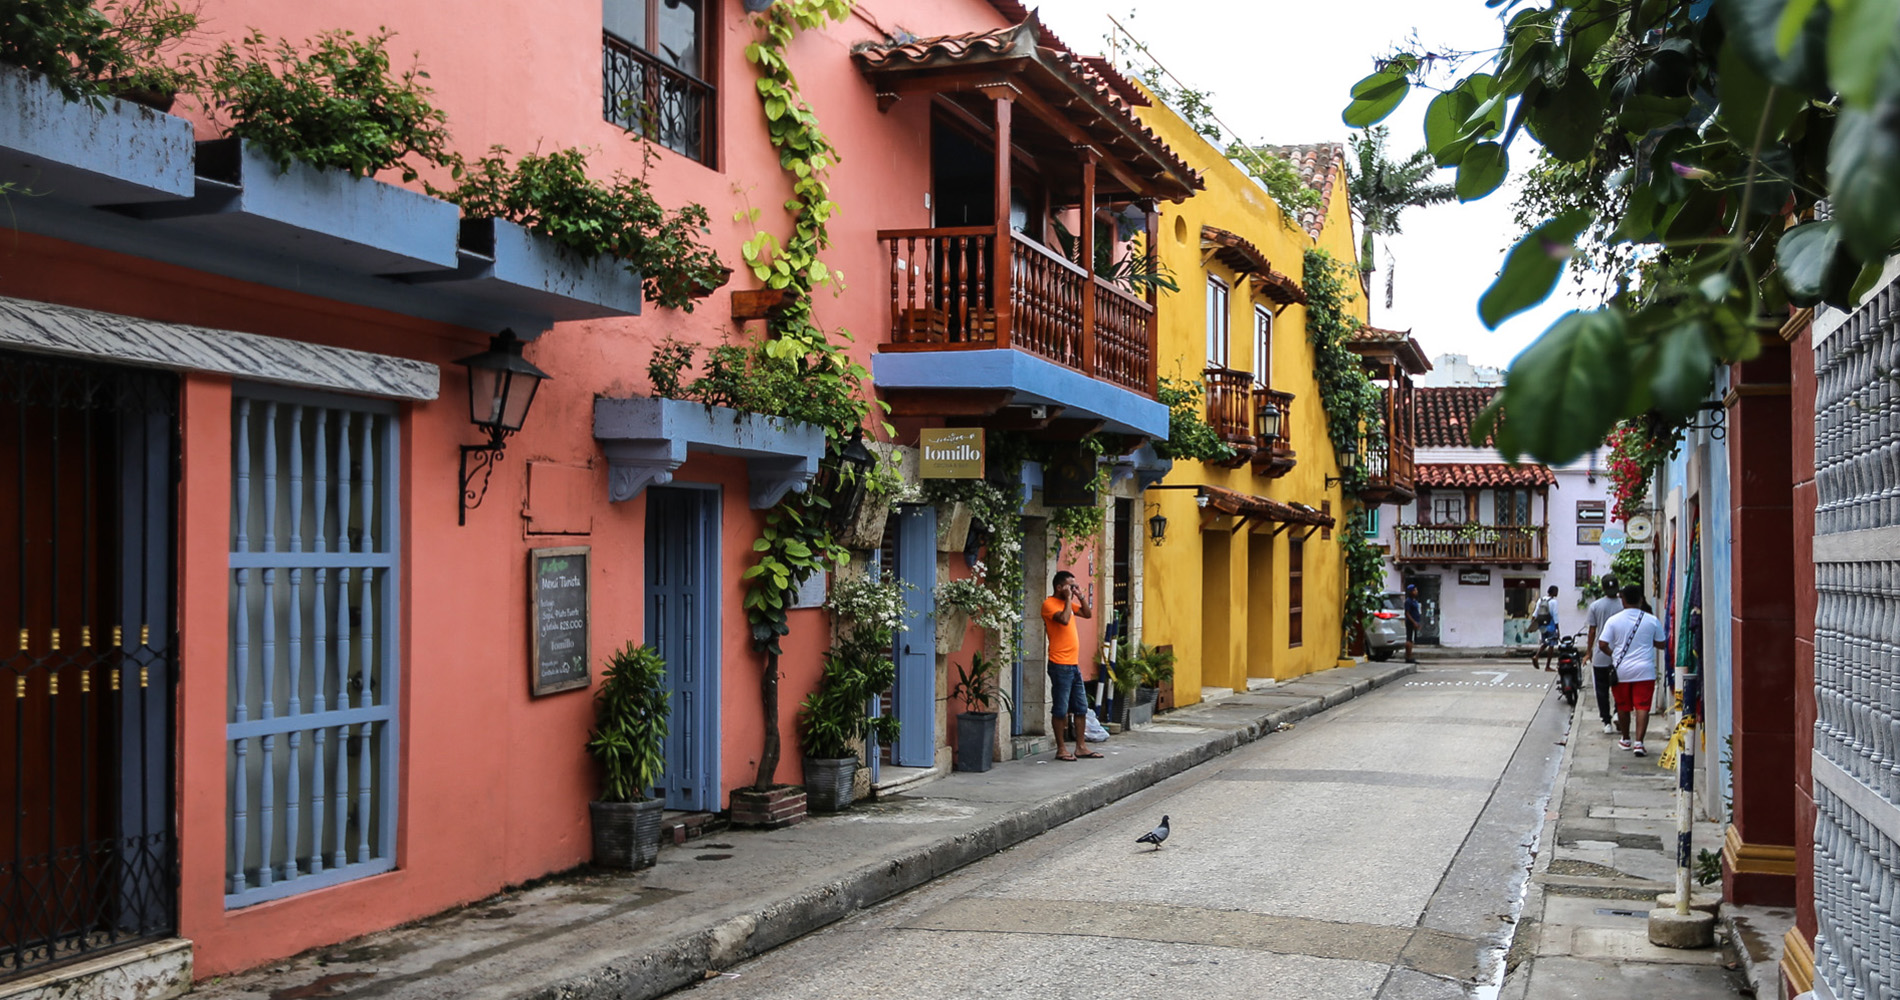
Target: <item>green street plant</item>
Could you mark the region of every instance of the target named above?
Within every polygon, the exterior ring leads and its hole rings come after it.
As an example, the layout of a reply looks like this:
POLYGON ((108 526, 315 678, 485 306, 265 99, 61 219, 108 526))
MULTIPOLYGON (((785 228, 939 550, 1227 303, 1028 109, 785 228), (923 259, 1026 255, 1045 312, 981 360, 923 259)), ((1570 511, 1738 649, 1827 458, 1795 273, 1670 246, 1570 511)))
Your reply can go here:
POLYGON ((596 724, 585 747, 602 766, 603 774, 599 802, 646 802, 649 790, 658 780, 664 768, 664 744, 668 729, 669 701, 665 683, 665 664, 658 652, 647 646, 629 643, 610 658, 595 696, 596 724))

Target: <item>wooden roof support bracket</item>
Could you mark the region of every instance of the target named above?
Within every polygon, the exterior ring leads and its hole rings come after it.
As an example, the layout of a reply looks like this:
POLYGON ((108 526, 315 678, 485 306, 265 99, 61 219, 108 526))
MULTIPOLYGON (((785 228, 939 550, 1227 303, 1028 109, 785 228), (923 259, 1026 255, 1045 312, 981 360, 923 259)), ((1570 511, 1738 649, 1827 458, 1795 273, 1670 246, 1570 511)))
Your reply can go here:
POLYGON ((1230 535, 1236 534, 1243 527, 1247 525, 1253 518, 1253 514, 1247 513, 1239 516, 1236 520, 1234 525, 1229 531, 1230 535))

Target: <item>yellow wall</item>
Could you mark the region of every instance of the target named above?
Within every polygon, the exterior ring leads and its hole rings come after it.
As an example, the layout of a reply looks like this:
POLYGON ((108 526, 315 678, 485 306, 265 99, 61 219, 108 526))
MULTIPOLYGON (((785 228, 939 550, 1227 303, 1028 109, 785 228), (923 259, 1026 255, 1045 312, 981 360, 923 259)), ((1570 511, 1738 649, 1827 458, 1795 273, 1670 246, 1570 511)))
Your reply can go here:
MULTIPOLYGON (((1304 543, 1303 643, 1289 644, 1289 535, 1298 527, 1271 537, 1250 523, 1231 535, 1232 519, 1221 519, 1204 530, 1192 488, 1148 491, 1147 500, 1170 520, 1164 541, 1147 540, 1143 642, 1173 647, 1177 655, 1175 691, 1178 704, 1197 703, 1202 687, 1245 689, 1248 678, 1287 679, 1338 665, 1345 573, 1337 530, 1326 540, 1316 531, 1304 543)), ((1158 366, 1163 376, 1198 378, 1206 366, 1206 275, 1215 273, 1231 287, 1232 341, 1228 367, 1254 372, 1253 306, 1275 307, 1201 249, 1201 227, 1207 224, 1245 237, 1269 257, 1275 270, 1302 281, 1304 251, 1315 242, 1295 221, 1285 219, 1260 185, 1216 150, 1159 102, 1141 114, 1168 144, 1203 174, 1207 189, 1181 205, 1163 205, 1159 252, 1181 289, 1159 297, 1158 366)), ((1277 480, 1255 475, 1250 464, 1232 470, 1179 459, 1163 486, 1211 485, 1317 508, 1327 501, 1343 526, 1341 489, 1324 481, 1339 472, 1318 402, 1312 348, 1307 339, 1305 308, 1295 303, 1274 316, 1270 388, 1295 395, 1286 432, 1298 458, 1294 469, 1277 480)), ((1343 174, 1337 178, 1319 245, 1349 267, 1357 266, 1343 174)), ((1351 307, 1364 319, 1363 295, 1351 307)))

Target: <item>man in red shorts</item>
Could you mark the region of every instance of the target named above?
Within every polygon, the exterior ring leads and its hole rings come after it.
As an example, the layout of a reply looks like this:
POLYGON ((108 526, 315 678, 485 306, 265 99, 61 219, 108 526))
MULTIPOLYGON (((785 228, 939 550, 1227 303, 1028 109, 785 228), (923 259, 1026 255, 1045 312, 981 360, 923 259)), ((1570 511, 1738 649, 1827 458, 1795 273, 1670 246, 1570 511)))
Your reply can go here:
POLYGON ((1598 636, 1598 649, 1612 658, 1616 680, 1612 688, 1621 749, 1632 751, 1637 756, 1646 756, 1644 744, 1657 674, 1656 652, 1666 646, 1664 628, 1656 617, 1642 610, 1643 596, 1640 586, 1623 587, 1621 594, 1623 609, 1605 622, 1598 636))

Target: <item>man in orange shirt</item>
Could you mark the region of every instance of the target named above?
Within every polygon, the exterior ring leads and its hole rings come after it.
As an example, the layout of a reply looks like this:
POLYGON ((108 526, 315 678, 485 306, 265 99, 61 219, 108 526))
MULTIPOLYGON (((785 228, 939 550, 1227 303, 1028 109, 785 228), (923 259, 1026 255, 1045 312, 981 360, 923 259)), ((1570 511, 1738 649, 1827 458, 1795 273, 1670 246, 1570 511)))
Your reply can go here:
POLYGON ((1051 711, 1058 761, 1073 761, 1079 758, 1102 758, 1102 754, 1085 747, 1085 718, 1088 708, 1079 663, 1080 644, 1074 617, 1093 619, 1089 600, 1076 592, 1073 573, 1061 570, 1053 579, 1054 595, 1044 601, 1041 610, 1047 634, 1047 668, 1052 690, 1051 711), (1072 731, 1075 750, 1071 752, 1064 747, 1072 731))

